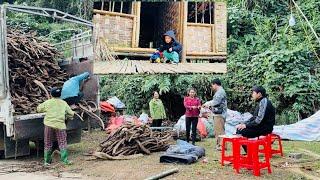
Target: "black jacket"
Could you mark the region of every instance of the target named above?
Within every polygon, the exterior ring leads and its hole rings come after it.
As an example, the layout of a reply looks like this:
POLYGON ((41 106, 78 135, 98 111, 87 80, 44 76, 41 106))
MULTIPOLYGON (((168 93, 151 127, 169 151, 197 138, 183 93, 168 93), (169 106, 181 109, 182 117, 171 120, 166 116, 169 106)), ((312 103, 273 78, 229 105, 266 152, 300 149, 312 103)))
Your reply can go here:
POLYGON ((160 47, 160 48, 157 49, 161 52, 162 52, 166 50, 168 51, 171 47, 172 49, 172 50, 178 53, 180 53, 182 51, 182 47, 181 44, 177 41, 175 36, 174 31, 170 30, 171 31, 167 31, 164 35, 163 33, 163 43, 160 47), (166 43, 164 39, 165 37, 166 36, 170 36, 172 38, 172 42, 170 43, 166 43))
POLYGON ((269 100, 265 97, 258 100, 259 104, 256 107, 252 118, 246 123, 245 123, 247 128, 255 128, 272 132, 273 128, 273 127, 275 124, 275 109, 270 100, 269 100))

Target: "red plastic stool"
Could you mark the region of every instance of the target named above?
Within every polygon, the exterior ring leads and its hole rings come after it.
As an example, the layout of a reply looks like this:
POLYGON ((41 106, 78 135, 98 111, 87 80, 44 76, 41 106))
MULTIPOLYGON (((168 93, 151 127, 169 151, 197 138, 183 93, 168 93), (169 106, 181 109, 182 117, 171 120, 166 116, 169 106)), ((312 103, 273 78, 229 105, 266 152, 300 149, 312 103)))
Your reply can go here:
POLYGON ((270 154, 270 158, 271 157, 275 154, 281 154, 279 155, 283 156, 283 149, 281 139, 282 138, 278 135, 272 133, 265 136, 259 137, 259 139, 267 138, 266 139, 267 141, 270 154), (278 148, 276 149, 273 145, 273 144, 276 140, 278 143, 278 148))
POLYGON ((237 141, 243 139, 243 140, 248 138, 246 138, 241 136, 229 136, 231 137, 225 136, 221 136, 222 140, 221 155, 221 165, 224 166, 224 162, 226 161, 230 162, 234 164, 233 161, 234 163, 235 152, 236 151, 234 151, 237 146, 237 141), (232 145, 232 153, 231 155, 227 155, 226 152, 227 149, 226 148, 227 143, 231 143, 232 145))
POLYGON ((236 151, 234 161, 234 167, 236 171, 238 174, 241 168, 246 168, 252 170, 253 170, 253 174, 256 176, 260 176, 260 170, 264 168, 268 168, 268 173, 271 173, 270 156, 270 152, 268 148, 268 144, 266 140, 267 139, 261 139, 253 140, 247 139, 249 140, 238 140, 238 142, 236 142, 237 149, 235 149, 236 151), (241 146, 246 146, 247 148, 247 155, 242 155, 240 154, 241 146), (263 148, 264 161, 260 161, 259 157, 260 149, 261 145, 263 148))
POLYGON ((283 156, 283 150, 282 146, 281 137, 278 135, 274 134, 270 133, 272 134, 268 134, 267 136, 270 149, 270 153, 272 157, 273 154, 281 154, 279 155, 283 156), (276 141, 278 141, 278 149, 274 149, 273 147, 273 143, 276 141))

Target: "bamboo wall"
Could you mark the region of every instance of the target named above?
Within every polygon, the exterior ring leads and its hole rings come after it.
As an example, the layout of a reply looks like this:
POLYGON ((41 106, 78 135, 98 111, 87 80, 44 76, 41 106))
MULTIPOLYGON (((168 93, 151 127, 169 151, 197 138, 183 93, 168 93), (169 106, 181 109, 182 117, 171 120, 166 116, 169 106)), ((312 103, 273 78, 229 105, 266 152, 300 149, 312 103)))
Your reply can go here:
POLYGON ((218 2, 215 3, 214 15, 215 33, 215 44, 216 52, 226 52, 227 50, 227 12, 226 3, 218 2))
POLYGON ((95 14, 93 18, 94 28, 94 32, 96 38, 104 38, 109 46, 116 47, 132 47, 133 26, 134 18, 129 16, 111 15, 106 14, 104 15, 99 14, 95 14))
POLYGON ((213 38, 213 30, 214 26, 212 25, 204 25, 192 23, 188 23, 186 33, 186 43, 187 53, 192 52, 212 52, 214 51, 213 46, 213 42, 212 44, 213 38))

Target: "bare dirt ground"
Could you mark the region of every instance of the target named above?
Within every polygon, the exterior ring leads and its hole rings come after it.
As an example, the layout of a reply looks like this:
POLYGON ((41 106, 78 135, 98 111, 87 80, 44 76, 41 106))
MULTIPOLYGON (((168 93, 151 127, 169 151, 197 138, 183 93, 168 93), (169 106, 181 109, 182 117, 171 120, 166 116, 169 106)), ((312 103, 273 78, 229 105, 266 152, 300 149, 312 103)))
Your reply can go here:
MULTIPOLYGON (((8 160, 0 160, 0 179, 28 179, 32 180, 43 179, 115 179, 144 179, 151 176, 173 168, 178 168, 179 172, 166 178, 167 179, 247 179, 256 179, 250 171, 242 170, 240 174, 235 174, 231 166, 225 166, 223 167, 219 164, 220 154, 214 150, 214 139, 207 139, 197 144, 206 148, 206 157, 191 165, 171 164, 167 164, 159 163, 159 156, 161 152, 131 160, 115 161, 97 160, 93 160, 89 157, 82 155, 85 153, 96 148, 98 144, 105 136, 104 132, 96 131, 90 134, 86 132, 83 135, 82 142, 68 147, 70 154, 70 159, 75 163, 70 166, 64 166, 59 163, 58 155, 55 156, 54 162, 50 168, 44 168, 42 165, 42 157, 37 158, 35 154, 30 157, 20 158, 16 160, 12 159, 8 160), (209 161, 205 163, 204 159, 209 161)), ((305 162, 295 162, 290 158, 273 157, 271 162, 272 164, 272 174, 268 174, 266 170, 262 170, 262 179, 320 179, 320 143, 313 142, 296 142, 288 141, 284 142, 285 154, 292 152, 300 152, 304 153, 302 160, 305 162)))

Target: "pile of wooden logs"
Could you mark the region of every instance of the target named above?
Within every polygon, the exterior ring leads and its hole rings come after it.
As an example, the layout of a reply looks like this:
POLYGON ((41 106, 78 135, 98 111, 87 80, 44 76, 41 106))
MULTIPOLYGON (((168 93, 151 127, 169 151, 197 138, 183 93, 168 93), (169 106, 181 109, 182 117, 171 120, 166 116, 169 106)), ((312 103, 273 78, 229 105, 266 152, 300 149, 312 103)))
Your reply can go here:
POLYGON ((9 71, 9 75, 10 91, 15 112, 16 115, 34 113, 36 113, 36 107, 50 97, 49 96, 48 90, 54 87, 61 87, 68 76, 65 72, 62 71, 55 60, 58 55, 57 50, 47 42, 41 40, 36 37, 34 33, 27 33, 17 30, 10 30, 9 28, 7 36, 8 51, 9 71))
MULTIPOLYGON (((47 42, 43 41, 36 37, 36 34, 32 33, 27 33, 17 30, 8 29, 7 37, 9 69, 9 77, 10 91, 13 105, 15 110, 14 115, 20 115, 36 113, 36 109, 39 104, 50 98, 49 91, 52 87, 62 87, 63 83, 68 79, 68 75, 62 70, 60 68, 56 60, 55 59, 60 55, 55 48, 47 42)), ((91 118, 97 120, 104 130, 104 124, 99 116, 94 113, 99 110, 94 102, 88 101, 81 101, 75 110, 82 121, 85 114, 91 118)))
POLYGON ((105 140, 101 142, 99 147, 93 155, 99 158, 106 159, 116 159, 116 157, 129 156, 129 155, 140 154, 140 153, 149 155, 153 152, 160 151, 165 151, 169 146, 172 142, 171 132, 166 132, 152 131, 149 126, 143 125, 139 126, 129 123, 123 125, 116 130, 109 134, 105 140))

